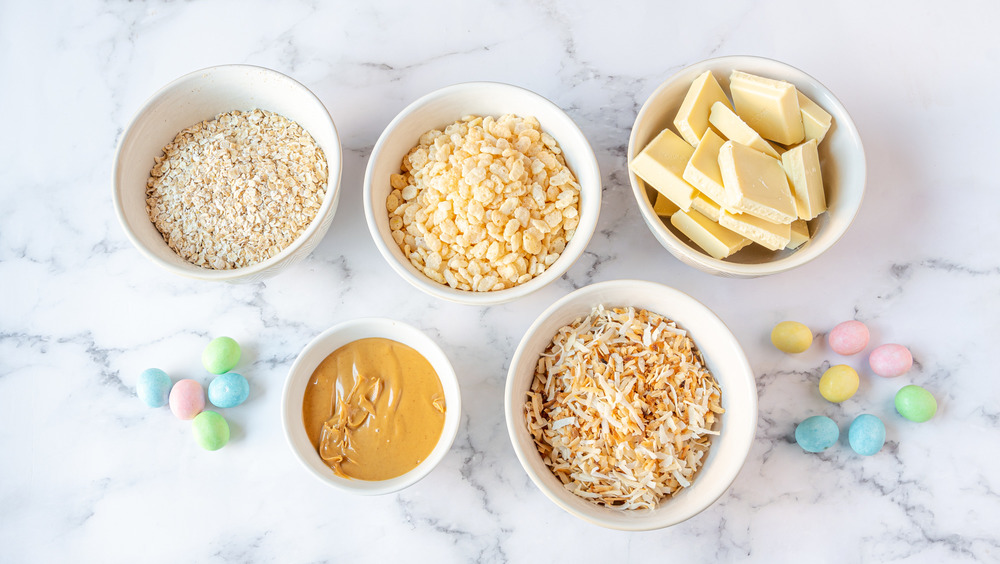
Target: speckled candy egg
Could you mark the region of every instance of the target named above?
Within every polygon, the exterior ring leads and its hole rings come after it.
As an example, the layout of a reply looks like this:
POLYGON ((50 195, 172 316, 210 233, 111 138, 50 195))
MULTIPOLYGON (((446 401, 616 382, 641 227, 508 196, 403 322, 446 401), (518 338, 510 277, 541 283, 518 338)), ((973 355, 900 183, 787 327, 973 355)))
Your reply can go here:
POLYGON ((855 418, 849 428, 848 438, 851 448, 860 455, 869 456, 873 455, 880 451, 885 442, 886 431, 884 423, 876 416, 868 414, 862 414, 855 418))
POLYGON ((831 402, 840 403, 852 397, 858 390, 860 381, 857 373, 852 367, 842 364, 833 366, 826 370, 822 376, 819 383, 819 391, 824 398, 831 402))
POLYGON ((815 453, 822 452, 836 443, 839 438, 839 429, 836 423, 831 418, 824 416, 813 416, 803 420, 795 429, 795 439, 802 449, 808 452, 815 453))
POLYGON ((202 355, 203 366, 212 374, 223 374, 233 369, 239 361, 241 356, 241 349, 238 343, 232 338, 223 336, 212 340, 204 349, 202 355))
POLYGON ((205 408, 205 396, 201 384, 194 380, 188 379, 182 379, 177 382, 171 390, 169 397, 169 402, 170 408, 174 415, 180 419, 185 420, 193 419, 197 415, 205 408))
POLYGON ((216 377, 210 382, 208 389, 208 397, 210 402, 214 405, 221 408, 229 408, 237 406, 244 402, 249 395, 249 384, 246 378, 239 374, 234 372, 230 372, 216 377))
POLYGON ((207 450, 214 451, 220 449, 228 443, 230 436, 230 431, 228 423, 221 415, 214 411, 209 410, 200 412, 193 420, 192 427, 196 442, 203 448, 207 450))
POLYGON ((922 387, 915 385, 907 385, 900 389, 895 396, 895 406, 897 411, 905 418, 915 422, 924 422, 930 419, 936 414, 937 406, 936 400, 932 394, 922 387))
POLYGON ((804 352, 810 347, 813 337, 811 330, 805 325, 799 322, 791 321, 784 321, 779 323, 773 328, 770 336, 772 344, 781 351, 793 354, 804 352))
POLYGON ((912 366, 913 361, 911 353, 905 346, 897 344, 885 344, 874 349, 869 356, 869 364, 873 372, 880 376, 888 378, 900 376, 908 371, 912 366))
POLYGON ((828 341, 829 345, 834 352, 841 355, 846 356, 852 355, 860 352, 865 349, 868 344, 870 336, 869 330, 865 324, 859 321, 853 320, 840 323, 831 330, 828 336, 828 341))
POLYGON ((143 371, 139 377, 136 386, 136 392, 141 401, 150 407, 161 407, 167 405, 172 384, 170 378, 163 370, 156 368, 150 368, 143 371))

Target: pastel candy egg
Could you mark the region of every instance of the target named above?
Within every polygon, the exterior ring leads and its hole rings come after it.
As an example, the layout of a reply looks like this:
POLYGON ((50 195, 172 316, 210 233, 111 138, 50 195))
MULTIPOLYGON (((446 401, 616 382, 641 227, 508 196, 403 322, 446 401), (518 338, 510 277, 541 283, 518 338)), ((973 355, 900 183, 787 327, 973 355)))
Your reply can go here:
POLYGON ((137 394, 141 401, 150 407, 161 407, 167 405, 172 384, 170 378, 163 370, 156 368, 150 368, 143 371, 140 375, 137 382, 136 389, 137 394))
POLYGON ((937 402, 933 395, 925 389, 916 385, 907 385, 900 389, 895 396, 895 406, 897 411, 905 418, 915 422, 924 422, 930 419, 935 415, 937 408, 937 402))
POLYGON ((217 374, 222 374, 228 372, 236 366, 241 356, 241 350, 239 344, 232 338, 223 336, 212 340, 204 349, 202 355, 202 361, 204 366, 210 373, 217 374))
POLYGON ((193 420, 192 425, 195 438, 198 445, 207 450, 214 451, 219 449, 226 445, 230 437, 230 430, 227 421, 218 413, 214 411, 209 410, 200 412, 193 420))
POLYGON ((793 321, 784 321, 779 323, 773 328, 770 336, 772 344, 781 351, 788 353, 801 353, 808 349, 812 342, 813 336, 811 330, 805 325, 801 323, 793 321))
POLYGON ((828 336, 828 342, 832 350, 836 353, 845 356, 853 355, 865 349, 868 344, 870 336, 869 330, 865 324, 859 321, 851 320, 839 324, 832 329, 828 336))
POLYGON ((884 424, 878 417, 868 414, 862 414, 855 418, 849 428, 848 437, 851 448, 860 455, 869 456, 873 455, 880 451, 884 444, 886 432, 884 424))
POLYGON ((201 384, 194 380, 188 379, 182 379, 177 382, 170 391, 169 400, 170 409, 177 418, 184 420, 191 420, 205 408, 205 401, 204 392, 201 384))
POLYGON ((229 408, 237 406, 244 402, 249 395, 249 384, 246 378, 240 374, 232 372, 217 376, 210 383, 208 389, 208 397, 210 402, 214 405, 221 408, 229 408))
POLYGON ((795 440, 804 451, 815 453, 822 452, 836 443, 839 437, 839 429, 837 425, 831 418, 824 416, 812 416, 799 423, 795 431, 795 440))
POLYGON ((885 344, 874 349, 869 356, 869 364, 873 372, 878 375, 887 378, 900 376, 908 371, 912 366, 913 359, 911 353, 905 346, 897 344, 885 344))
POLYGON ((833 366, 826 370, 820 379, 819 388, 821 395, 829 401, 836 403, 840 403, 847 400, 857 392, 859 385, 859 377, 856 371, 851 367, 843 364, 833 366))

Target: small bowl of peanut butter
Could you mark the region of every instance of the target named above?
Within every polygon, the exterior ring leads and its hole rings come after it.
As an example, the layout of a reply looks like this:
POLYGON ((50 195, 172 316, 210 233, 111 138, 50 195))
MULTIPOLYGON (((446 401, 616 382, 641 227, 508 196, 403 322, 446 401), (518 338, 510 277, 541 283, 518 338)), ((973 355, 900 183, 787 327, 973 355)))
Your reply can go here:
POLYGON ((285 434, 292 451, 308 470, 324 482, 341 490, 363 495, 377 495, 395 492, 412 485, 430 473, 448 452, 458 431, 461 413, 461 395, 454 369, 443 350, 420 330, 396 320, 380 318, 363 318, 339 324, 321 333, 305 346, 291 367, 283 392, 282 419, 285 434))

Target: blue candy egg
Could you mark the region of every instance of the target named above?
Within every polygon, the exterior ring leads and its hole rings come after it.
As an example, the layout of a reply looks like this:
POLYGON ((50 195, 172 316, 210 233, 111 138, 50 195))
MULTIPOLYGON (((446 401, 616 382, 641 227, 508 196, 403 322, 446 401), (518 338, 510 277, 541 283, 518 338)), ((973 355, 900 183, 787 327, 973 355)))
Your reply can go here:
POLYGON ((162 370, 157 368, 150 368, 143 371, 140 375, 137 382, 136 389, 138 397, 149 407, 161 407, 167 405, 170 390, 172 386, 171 378, 162 370))
POLYGON ((249 383, 245 377, 235 372, 230 372, 218 376, 213 379, 209 385, 208 390, 208 397, 210 402, 214 405, 221 408, 228 408, 237 406, 244 402, 249 396, 249 383))
POLYGON ((795 434, 796 441, 804 451, 815 453, 823 451, 835 444, 839 437, 839 427, 831 418, 824 416, 813 416, 804 420, 796 427, 795 434))
POLYGON ((850 426, 848 437, 850 445, 854 451, 861 455, 870 456, 875 454, 880 451, 884 444, 885 440, 886 432, 884 424, 878 417, 868 414, 862 414, 855 418, 850 426))

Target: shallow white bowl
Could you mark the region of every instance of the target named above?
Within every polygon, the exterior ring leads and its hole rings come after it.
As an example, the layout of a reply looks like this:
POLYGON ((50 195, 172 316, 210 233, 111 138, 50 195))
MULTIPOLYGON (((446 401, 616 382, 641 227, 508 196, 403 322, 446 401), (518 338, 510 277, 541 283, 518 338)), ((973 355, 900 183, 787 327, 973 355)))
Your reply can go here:
POLYGON ((338 204, 342 162, 341 144, 334 123, 323 103, 303 85, 277 71, 249 65, 224 65, 199 70, 178 78, 154 94, 135 115, 119 141, 113 167, 113 199, 117 216, 130 241, 148 259, 174 274, 204 280, 238 282, 253 282, 275 274, 308 255, 322 239, 329 227, 338 204), (162 149, 183 129, 227 111, 261 109, 277 113, 297 123, 307 130, 326 155, 328 169, 328 185, 323 204, 311 224, 292 244, 270 259, 248 267, 229 270, 212 270, 189 263, 171 250, 151 222, 146 211, 146 184, 156 157, 162 155, 162 149))
POLYGON ((690 518, 708 507, 726 491, 741 469, 752 445, 757 422, 757 395, 754 374, 738 342, 723 322, 705 306, 682 292, 656 283, 633 280, 617 280, 594 284, 575 291, 556 302, 542 313, 526 332, 512 358, 505 387, 505 415, 510 439, 520 463, 536 486, 557 505, 576 517, 604 527, 623 530, 650 530, 670 526, 690 518), (714 438, 708 455, 690 487, 664 501, 654 510, 623 511, 602 506, 579 497, 566 489, 543 462, 527 429, 523 409, 526 393, 534 376, 537 360, 559 328, 587 315, 599 304, 607 306, 632 306, 652 311, 673 320, 691 336, 720 387, 725 413, 715 428, 721 433, 714 438))
POLYGON ((772 252, 757 244, 752 244, 725 260, 716 259, 708 255, 655 213, 651 204, 656 194, 629 169, 629 179, 642 216, 657 240, 672 254, 686 264, 713 275, 747 278, 779 273, 802 265, 818 257, 840 239, 853 221, 861 205, 866 184, 866 160, 860 136, 846 109, 828 89, 811 76, 789 65, 769 59, 749 56, 727 56, 699 62, 676 73, 654 91, 639 111, 631 132, 627 153, 628 162, 646 146, 659 132, 668 127, 675 131, 673 120, 692 81, 705 70, 711 70, 725 91, 729 94, 729 77, 733 69, 789 82, 833 116, 833 126, 819 147, 820 160, 829 211, 810 222, 813 239, 796 250, 772 252))
POLYGON ((490 305, 511 301, 541 288, 562 276, 584 251, 596 227, 600 209, 602 185, 596 157, 586 137, 568 115, 552 102, 533 92, 512 85, 488 82, 472 82, 453 85, 427 94, 403 109, 384 130, 374 147, 367 167, 364 184, 364 200, 366 219, 375 244, 393 269, 408 282, 427 294, 450 301, 472 305, 490 305), (544 273, 521 285, 495 292, 476 292, 453 289, 430 279, 412 265, 392 239, 385 202, 391 190, 390 175, 399 173, 402 159, 418 142, 421 135, 433 129, 442 129, 468 115, 498 116, 511 112, 521 117, 534 116, 540 123, 542 130, 550 134, 558 143, 570 168, 575 174, 580 185, 580 208, 579 223, 574 236, 558 259, 544 273))
POLYGON ((340 490, 361 495, 376 495, 392 493, 412 485, 427 475, 444 458, 456 437, 461 419, 461 393, 455 372, 445 353, 436 343, 416 328, 395 320, 380 318, 363 318, 342 323, 324 331, 303 348, 289 371, 283 391, 281 417, 285 436, 292 451, 308 471, 325 483, 340 490), (302 404, 306 385, 317 366, 330 354, 342 346, 357 340, 378 337, 399 342, 416 350, 429 361, 439 378, 445 395, 446 409, 445 421, 438 443, 429 456, 415 468, 401 476, 387 480, 369 481, 344 478, 336 475, 322 460, 309 440, 302 419, 302 404))

